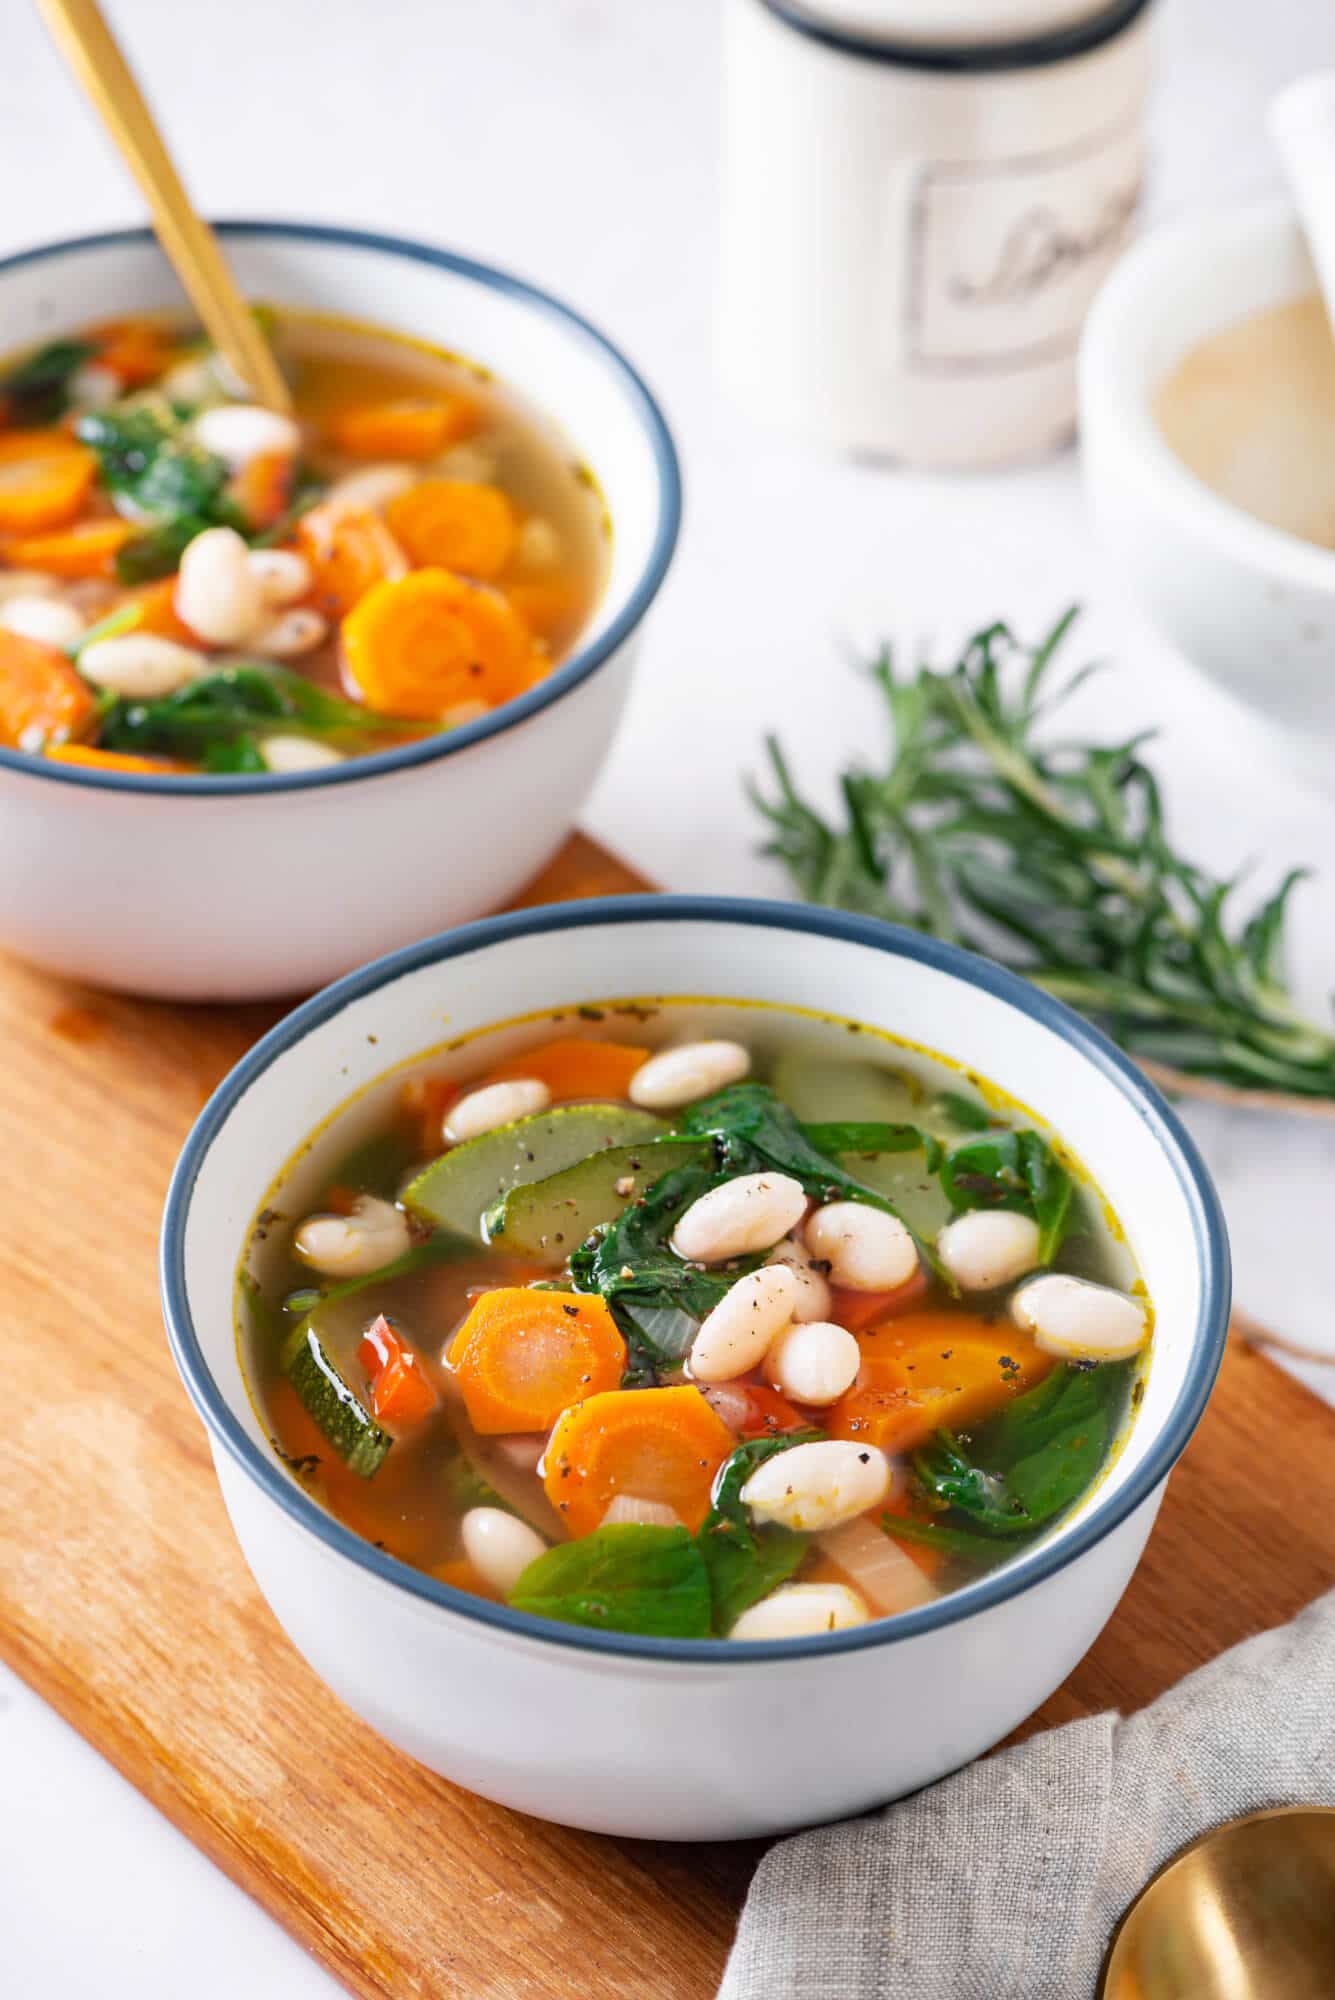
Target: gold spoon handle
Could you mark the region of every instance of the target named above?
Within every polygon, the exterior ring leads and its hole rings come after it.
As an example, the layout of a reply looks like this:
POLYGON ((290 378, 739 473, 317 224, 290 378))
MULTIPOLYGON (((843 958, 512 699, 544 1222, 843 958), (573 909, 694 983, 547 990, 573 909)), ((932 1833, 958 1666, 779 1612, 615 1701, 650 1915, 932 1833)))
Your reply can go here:
POLYGON ((278 411, 290 411, 292 401, 271 349, 236 286, 212 230, 193 209, 145 100, 95 0, 39 0, 40 9, 54 40, 119 147, 146 198, 158 236, 202 322, 223 358, 263 405, 278 411))

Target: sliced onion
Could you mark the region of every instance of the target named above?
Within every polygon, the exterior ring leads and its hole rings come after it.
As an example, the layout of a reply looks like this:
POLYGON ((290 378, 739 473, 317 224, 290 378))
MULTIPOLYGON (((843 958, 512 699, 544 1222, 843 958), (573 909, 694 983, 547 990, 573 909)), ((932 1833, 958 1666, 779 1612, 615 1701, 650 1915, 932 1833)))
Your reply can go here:
POLYGON ((626 1493, 619 1493, 613 1498, 599 1524, 603 1526, 625 1523, 652 1525, 675 1526, 680 1524, 680 1518, 674 1509, 665 1504, 626 1493))
POLYGON ((860 1592, 875 1615, 892 1615, 933 1600, 941 1594, 910 1556, 869 1517, 865 1515, 817 1537, 818 1546, 860 1592))
POLYGON ((524 1472, 535 1473, 544 1452, 545 1440, 541 1434, 513 1434, 499 1437, 493 1440, 493 1449, 516 1469, 524 1472))
POLYGON ((702 1393, 724 1424, 736 1434, 740 1434, 748 1423, 752 1408, 747 1389, 740 1380, 702 1386, 702 1393))

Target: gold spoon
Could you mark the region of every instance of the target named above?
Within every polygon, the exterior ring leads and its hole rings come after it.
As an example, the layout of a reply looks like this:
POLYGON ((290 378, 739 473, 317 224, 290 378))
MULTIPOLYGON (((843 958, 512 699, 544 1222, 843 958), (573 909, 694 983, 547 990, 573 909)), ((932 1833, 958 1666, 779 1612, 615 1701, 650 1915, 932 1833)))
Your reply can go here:
POLYGON ((1121 1919, 1105 1963, 1097 2000, 1330 2000, 1335 1993, 1335 1809, 1297 1806, 1260 1812, 1225 1824, 1198 1838, 1152 1879, 1121 1919))
POLYGON ((213 232, 194 210, 138 86, 95 0, 38 0, 49 31, 118 146, 147 200, 157 236, 207 331, 228 366, 261 404, 286 414, 291 408, 291 398, 271 349, 236 286, 213 232))

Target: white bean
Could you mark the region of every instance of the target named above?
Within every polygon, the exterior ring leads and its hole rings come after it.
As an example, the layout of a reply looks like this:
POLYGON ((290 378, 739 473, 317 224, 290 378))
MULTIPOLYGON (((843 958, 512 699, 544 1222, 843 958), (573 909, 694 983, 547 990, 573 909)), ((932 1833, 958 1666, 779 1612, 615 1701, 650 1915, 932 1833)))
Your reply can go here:
POLYGON ((49 646, 64 650, 77 644, 85 629, 85 621, 71 605, 51 596, 14 596, 0 604, 0 626, 9 631, 49 646))
POLYGON ((798 1181, 775 1171, 737 1177, 699 1197, 678 1220, 671 1246, 682 1259, 709 1264, 722 1263, 731 1258, 769 1249, 792 1229, 806 1208, 806 1196, 798 1181))
POLYGON ((258 579, 249 566, 247 545, 237 532, 228 527, 214 527, 201 532, 184 548, 175 591, 175 609, 192 631, 214 646, 232 646, 246 643, 265 618, 267 610, 258 579))
POLYGON ((328 632, 328 622, 315 610, 304 607, 293 607, 283 612, 270 623, 262 626, 253 636, 251 644, 256 652, 278 660, 299 657, 309 652, 323 642, 328 632))
POLYGON ((496 481, 498 466, 496 453, 485 445, 470 441, 455 445, 432 462, 430 469, 432 476, 480 484, 490 484, 496 481))
POLYGON ((118 400, 122 393, 121 379, 114 370, 95 363, 86 363, 72 373, 67 388, 69 401, 76 407, 82 409, 102 409, 118 400))
POLYGON ((829 1265, 829 1275, 836 1285, 859 1291, 891 1290, 908 1281, 918 1268, 918 1252, 912 1236, 901 1221, 884 1211, 859 1202, 835 1201, 820 1208, 808 1218, 802 1237, 812 1256, 829 1265))
POLYGON ((266 768, 273 774, 291 774, 328 768, 345 761, 342 753, 319 740, 297 734, 276 734, 265 736, 260 745, 266 768))
POLYGON ((1011 1301, 1012 1318, 1046 1352, 1063 1359, 1104 1361, 1124 1358, 1140 1350, 1148 1335, 1148 1317, 1143 1303, 1119 1291, 1065 1274, 1052 1273, 1032 1279, 1018 1290, 1011 1301))
POLYGON ((406 465, 386 462, 368 465, 346 475, 334 482, 321 504, 340 509, 378 511, 418 482, 421 474, 406 465))
POLYGON ((749 1053, 742 1045, 725 1039, 691 1043, 663 1050, 648 1059, 634 1074, 629 1091, 632 1102, 645 1109, 673 1109, 702 1098, 747 1075, 750 1067, 749 1053))
POLYGON ((222 459, 233 469, 240 469, 257 457, 280 454, 293 456, 300 447, 301 434, 296 421, 284 414, 251 404, 221 404, 202 412, 193 420, 193 437, 202 449, 222 459))
POLYGON ((83 649, 78 658, 79 671, 102 688, 118 695, 139 699, 154 699, 168 694, 200 677, 207 665, 206 656, 195 649, 150 633, 130 633, 98 640, 83 649))
POLYGON ((665 1503, 647 1499, 628 1493, 617 1493, 609 1504, 602 1518, 601 1526, 625 1524, 673 1526, 681 1525, 680 1517, 674 1509, 665 1503))
POLYGON ((461 1536, 465 1555, 484 1580, 502 1597, 508 1597, 525 1569, 546 1550, 547 1544, 528 1523, 502 1509, 484 1506, 470 1509, 461 1520, 461 1536))
POLYGON ((520 1078, 501 1082, 474 1090, 457 1101, 446 1114, 443 1127, 443 1136, 448 1143, 460 1143, 544 1110, 551 1101, 550 1089, 541 1080, 520 1078))
POLYGON ((728 1633, 730 1640, 754 1641, 809 1636, 868 1623, 869 1611, 861 1597, 848 1586, 830 1582, 783 1585, 742 1613, 728 1633))
POLYGON ((207 354, 190 356, 177 363, 160 378, 157 387, 171 401, 187 405, 198 405, 219 394, 220 384, 213 357, 207 354))
POLYGON ((777 1245, 767 1258, 768 1265, 783 1265, 791 1269, 799 1285, 792 1315, 795 1321, 805 1322, 829 1319, 832 1305, 831 1289, 823 1274, 813 1261, 809 1252, 795 1238, 789 1237, 777 1245))
POLYGON ((689 1370, 695 1380, 708 1383, 726 1382, 751 1371, 761 1360, 774 1339, 790 1321, 798 1290, 797 1278, 785 1266, 764 1266, 739 1278, 702 1322, 689 1352, 689 1370))
POLYGON ((1031 1217, 1004 1210, 973 1210, 957 1217, 940 1230, 935 1247, 945 1269, 963 1291, 989 1291, 1011 1283, 1035 1267, 1039 1260, 1040 1231, 1031 1217))
POLYGON ((766 1352, 763 1371, 767 1380, 785 1395, 799 1402, 818 1407, 832 1404, 850 1388, 861 1366, 861 1351, 854 1336, 836 1323, 816 1321, 804 1323, 795 1322, 779 1333, 766 1352))
POLYGON ((16 598, 45 597, 56 595, 60 586, 55 578, 43 572, 18 569, 10 570, 0 569, 0 604, 6 604, 16 598))
POLYGON ((395 1205, 371 1196, 359 1196, 350 1215, 318 1214, 307 1218, 297 1229, 292 1243, 300 1259, 323 1273, 340 1279, 371 1275, 406 1252, 411 1240, 407 1218, 395 1205))
POLYGON ((885 1454, 875 1447, 841 1439, 821 1439, 778 1452, 760 1464, 743 1487, 740 1498, 758 1521, 778 1523, 793 1530, 820 1532, 857 1517, 886 1499, 890 1483, 890 1468, 885 1454))
POLYGON ((282 549, 250 550, 247 560, 248 567, 259 583, 261 593, 266 603, 273 606, 284 606, 302 597, 310 588, 312 579, 309 565, 303 557, 294 551, 282 549))
POLYGON ((515 553, 518 561, 526 567, 545 568, 554 566, 560 559, 561 546, 558 534, 552 523, 544 517, 534 515, 524 522, 518 534, 515 553))

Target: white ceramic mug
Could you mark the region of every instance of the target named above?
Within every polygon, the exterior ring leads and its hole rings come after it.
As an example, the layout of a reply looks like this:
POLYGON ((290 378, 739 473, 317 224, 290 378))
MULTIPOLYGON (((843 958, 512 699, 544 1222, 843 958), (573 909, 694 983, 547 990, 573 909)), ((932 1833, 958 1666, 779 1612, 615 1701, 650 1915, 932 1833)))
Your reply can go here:
MULTIPOLYGON (((794 4, 794 0, 728 0, 725 18, 725 117, 718 345, 723 378, 751 412, 843 449, 883 454, 924 466, 985 466, 1037 455, 1063 442, 1074 427, 1076 346, 1086 307, 1132 231, 1142 173, 1144 103, 1148 77, 1147 0, 1119 0, 1082 17, 1028 0, 1037 29, 1023 40, 922 43, 920 6, 913 6, 897 38, 871 30, 868 5, 794 4)), ((957 34, 970 17, 949 11, 957 34)))

